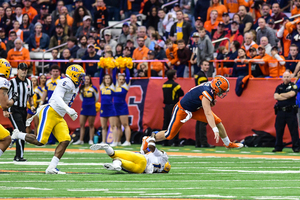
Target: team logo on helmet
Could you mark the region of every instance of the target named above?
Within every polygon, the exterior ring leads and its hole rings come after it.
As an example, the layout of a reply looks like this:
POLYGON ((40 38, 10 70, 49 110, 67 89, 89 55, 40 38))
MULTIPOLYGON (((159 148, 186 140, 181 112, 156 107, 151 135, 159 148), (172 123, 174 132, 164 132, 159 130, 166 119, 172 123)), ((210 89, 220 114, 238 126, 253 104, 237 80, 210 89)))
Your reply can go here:
POLYGON ((78 64, 74 64, 74 65, 69 66, 66 71, 66 76, 70 78, 74 83, 77 88, 81 83, 82 82, 83 82, 85 75, 84 69, 79 65, 78 64))
POLYGON ((214 91, 214 95, 215 94, 221 98, 224 98, 227 94, 227 92, 229 92, 230 85, 228 80, 224 77, 220 75, 216 76, 213 80, 212 79, 211 86, 214 91))

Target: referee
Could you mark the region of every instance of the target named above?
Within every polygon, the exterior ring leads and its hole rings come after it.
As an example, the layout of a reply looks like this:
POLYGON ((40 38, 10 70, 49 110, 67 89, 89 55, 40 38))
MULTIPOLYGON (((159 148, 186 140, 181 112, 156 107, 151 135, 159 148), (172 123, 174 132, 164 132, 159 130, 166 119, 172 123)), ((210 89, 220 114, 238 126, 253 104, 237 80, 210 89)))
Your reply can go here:
MULTIPOLYGON (((34 111, 33 102, 33 98, 32 98, 34 94, 32 86, 32 82, 27 78, 26 78, 28 70, 28 66, 24 63, 20 63, 18 66, 17 71, 17 77, 10 80, 10 84, 11 84, 9 91, 9 95, 11 98, 14 94, 18 94, 18 101, 15 102, 12 107, 11 107, 7 110, 11 113, 9 118, 14 128, 19 130, 26 133, 27 102, 28 100, 32 110, 34 111)), ((20 162, 25 161, 27 160, 23 158, 24 152, 24 144, 25 144, 24 140, 17 140, 16 143, 16 154, 14 158, 14 161, 20 162)))
MULTIPOLYGON (((165 104, 164 111, 164 119, 163 126, 162 130, 167 130, 169 124, 171 120, 173 109, 173 108, 178 102, 180 97, 185 95, 183 90, 182 90, 180 85, 173 80, 176 80, 177 76, 176 70, 169 70, 168 69, 167 74, 168 81, 165 82, 162 87, 164 99, 163 102, 165 104)), ((179 146, 179 134, 178 134, 174 137, 173 142, 173 146, 179 146)), ((164 146, 168 146, 171 145, 167 142, 170 140, 165 140, 163 144, 164 146)))

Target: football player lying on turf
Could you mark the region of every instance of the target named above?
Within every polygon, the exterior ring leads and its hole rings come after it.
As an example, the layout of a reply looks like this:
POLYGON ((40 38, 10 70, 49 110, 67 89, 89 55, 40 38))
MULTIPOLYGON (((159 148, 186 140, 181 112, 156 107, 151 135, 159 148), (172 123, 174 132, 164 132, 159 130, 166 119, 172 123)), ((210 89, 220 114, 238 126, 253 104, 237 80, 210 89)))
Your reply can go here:
POLYGON ((155 136, 153 132, 153 137, 155 137, 156 141, 169 140, 173 139, 177 135, 183 124, 192 118, 198 121, 204 122, 209 124, 213 131, 215 136, 216 142, 218 143, 220 137, 227 148, 242 148, 244 144, 231 142, 228 137, 225 128, 222 123, 220 118, 218 117, 212 112, 211 107, 215 105, 216 100, 215 99, 217 95, 221 98, 224 98, 229 90, 229 81, 225 77, 221 76, 216 76, 212 81, 203 83, 197 86, 192 88, 174 107, 172 116, 167 130, 159 131, 155 136))
POLYGON ((89 147, 92 150, 97 150, 101 149, 106 151, 107 155, 113 159, 113 163, 105 163, 104 168, 111 170, 119 171, 123 169, 124 171, 132 173, 146 173, 150 174, 155 173, 168 173, 171 168, 166 152, 158 150, 155 146, 155 140, 152 136, 147 139, 147 142, 145 138, 141 148, 140 154, 138 153, 122 150, 115 150, 107 144, 95 144, 89 147))

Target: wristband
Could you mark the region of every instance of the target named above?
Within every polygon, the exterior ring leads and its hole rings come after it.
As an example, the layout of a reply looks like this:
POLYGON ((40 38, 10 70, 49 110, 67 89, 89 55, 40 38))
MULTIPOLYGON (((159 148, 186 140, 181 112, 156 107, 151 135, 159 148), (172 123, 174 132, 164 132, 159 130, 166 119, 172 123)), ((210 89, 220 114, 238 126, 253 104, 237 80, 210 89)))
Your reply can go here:
POLYGON ((212 129, 215 134, 216 132, 219 133, 219 131, 217 127, 215 127, 212 129))
POLYGON ((151 152, 151 151, 148 146, 146 150, 149 152, 151 152))
POLYGON ((3 111, 8 111, 8 109, 4 109, 2 108, 3 111))

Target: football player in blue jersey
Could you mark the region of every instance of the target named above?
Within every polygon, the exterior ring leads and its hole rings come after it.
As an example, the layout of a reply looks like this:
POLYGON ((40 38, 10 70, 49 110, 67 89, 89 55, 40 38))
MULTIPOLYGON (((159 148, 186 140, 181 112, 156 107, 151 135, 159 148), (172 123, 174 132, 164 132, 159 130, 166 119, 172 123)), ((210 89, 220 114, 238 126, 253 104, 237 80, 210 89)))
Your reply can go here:
POLYGON ((204 122, 209 124, 213 131, 215 136, 217 144, 220 136, 224 143, 227 148, 242 148, 244 144, 231 142, 228 137, 225 129, 222 123, 220 118, 218 117, 212 112, 211 107, 215 105, 216 100, 216 96, 223 98, 226 96, 230 86, 228 81, 225 77, 221 76, 216 76, 212 81, 203 83, 197 86, 192 88, 180 101, 174 108, 173 112, 172 117, 167 130, 160 131, 155 135, 156 141, 161 141, 166 139, 171 140, 177 134, 184 123, 191 119, 204 122))

